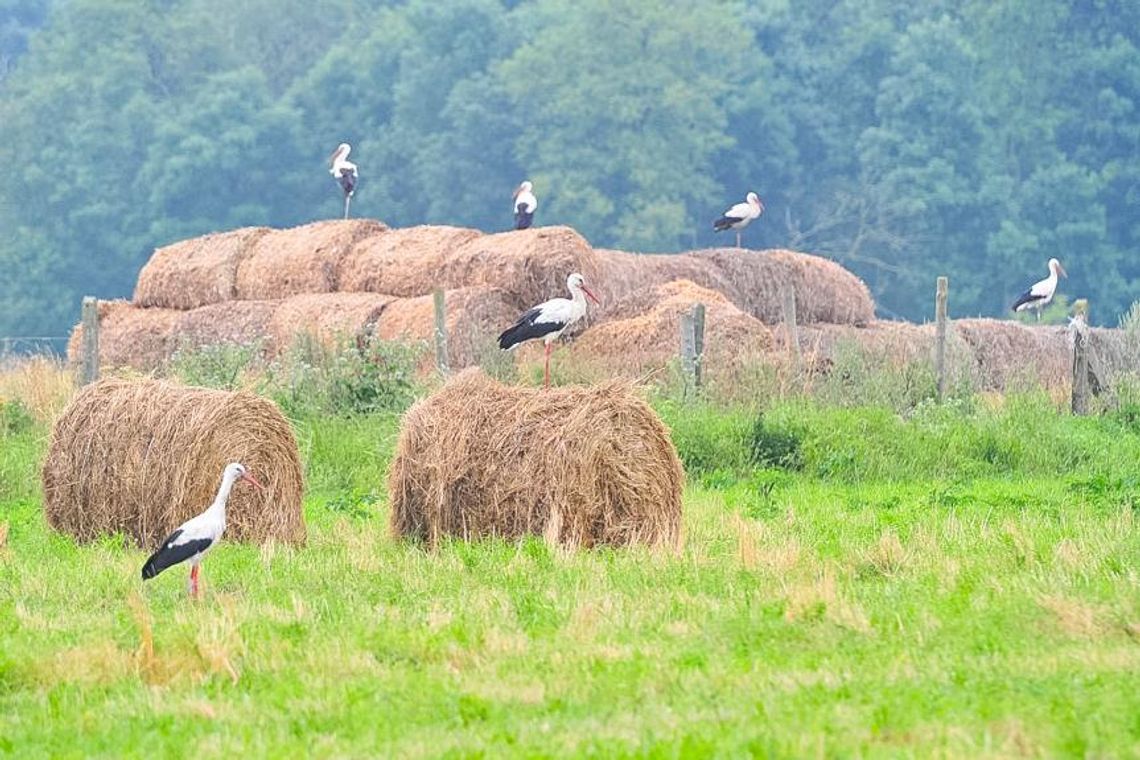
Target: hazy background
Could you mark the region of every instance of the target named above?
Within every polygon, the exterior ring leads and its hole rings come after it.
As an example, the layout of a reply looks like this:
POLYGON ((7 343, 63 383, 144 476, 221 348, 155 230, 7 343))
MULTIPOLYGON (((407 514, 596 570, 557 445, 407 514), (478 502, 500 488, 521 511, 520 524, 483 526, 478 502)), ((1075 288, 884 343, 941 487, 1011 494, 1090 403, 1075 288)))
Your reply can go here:
POLYGON ((440 223, 500 230, 510 226, 510 193, 522 178, 533 179, 540 202, 537 224, 571 224, 598 246, 667 252, 732 242, 711 232, 711 220, 754 188, 768 209, 744 236, 749 247, 785 246, 833 257, 866 279, 885 317, 922 320, 930 314, 936 274, 951 276, 951 315, 1003 314, 1017 293, 1046 274, 1046 259, 1057 255, 1071 274, 1060 290, 1092 301, 1094 321, 1113 324, 1137 295, 1140 235, 1140 4, 1132 0, 760 0, 753 2, 634 0, 0 0, 0 336, 67 334, 82 295, 129 296, 139 268, 156 246, 200 233, 246 225, 287 226, 340 215, 342 201, 324 160, 339 141, 350 141, 362 175, 353 213, 398 225, 440 223))

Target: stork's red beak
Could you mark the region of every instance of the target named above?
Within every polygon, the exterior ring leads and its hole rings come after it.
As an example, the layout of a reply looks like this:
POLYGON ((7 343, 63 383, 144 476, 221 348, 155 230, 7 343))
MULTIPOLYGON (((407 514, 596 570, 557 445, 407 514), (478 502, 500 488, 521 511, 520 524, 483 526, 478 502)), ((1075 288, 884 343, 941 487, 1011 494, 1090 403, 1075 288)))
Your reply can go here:
POLYGON ((330 165, 334 163, 336 158, 340 155, 341 151, 339 147, 328 157, 328 162, 330 165))
POLYGON ((249 473, 245 471, 240 477, 244 480, 248 481, 259 489, 264 491, 265 487, 249 473))
POLYGON ((601 304, 597 297, 584 285, 582 285, 582 289, 586 296, 590 299, 596 304, 600 306, 601 304))
POLYGON ((1067 273, 1061 264, 1058 261, 1057 268, 1058 270, 1061 275, 1067 278, 1067 273))

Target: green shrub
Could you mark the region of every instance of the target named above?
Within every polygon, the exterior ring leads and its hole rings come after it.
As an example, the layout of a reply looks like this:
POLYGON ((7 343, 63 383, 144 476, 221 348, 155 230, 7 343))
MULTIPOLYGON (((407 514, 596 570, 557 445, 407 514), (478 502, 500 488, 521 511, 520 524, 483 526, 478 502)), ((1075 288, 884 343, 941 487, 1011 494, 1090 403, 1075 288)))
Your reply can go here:
POLYGON ((232 343, 224 343, 215 345, 199 347, 181 346, 172 357, 169 366, 169 372, 183 382, 191 385, 228 390, 236 389, 242 373, 256 364, 262 348, 261 344, 243 345, 232 343))
POLYGON ((691 475, 710 476, 717 482, 732 480, 750 470, 752 465, 749 444, 749 434, 751 426, 751 415, 741 411, 726 411, 701 403, 686 404, 674 401, 661 401, 657 409, 671 430, 672 439, 687 473, 691 475))
POLYGON ((414 375, 417 363, 425 350, 423 346, 389 342, 373 337, 337 341, 332 347, 309 336, 301 336, 287 353, 267 366, 265 393, 272 398, 291 416, 319 413, 351 415, 383 411, 399 411, 409 406, 415 395, 414 375))
POLYGON ((22 401, 15 399, 6 401, 0 401, 0 435, 17 435, 29 430, 35 425, 35 419, 22 401))
POLYGON ((803 466, 800 438, 798 434, 774 428, 765 422, 763 414, 757 416, 750 431, 749 442, 752 463, 761 467, 788 470, 800 470, 803 466))

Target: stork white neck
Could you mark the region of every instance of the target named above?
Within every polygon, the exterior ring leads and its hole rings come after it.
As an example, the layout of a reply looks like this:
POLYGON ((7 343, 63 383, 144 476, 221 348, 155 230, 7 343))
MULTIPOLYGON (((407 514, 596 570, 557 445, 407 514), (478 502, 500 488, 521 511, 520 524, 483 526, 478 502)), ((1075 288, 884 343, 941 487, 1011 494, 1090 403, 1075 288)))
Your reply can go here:
POLYGON ((240 475, 238 471, 227 468, 224 473, 221 484, 214 500, 207 512, 219 516, 224 523, 227 503, 234 484, 240 475))

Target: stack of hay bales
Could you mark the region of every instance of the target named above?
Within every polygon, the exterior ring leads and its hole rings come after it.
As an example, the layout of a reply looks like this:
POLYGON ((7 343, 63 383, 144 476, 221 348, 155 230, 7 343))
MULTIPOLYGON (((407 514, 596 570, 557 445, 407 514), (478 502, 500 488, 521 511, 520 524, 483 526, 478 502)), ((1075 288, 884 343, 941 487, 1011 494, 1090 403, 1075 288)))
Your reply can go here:
POLYGON ((42 472, 45 516, 52 527, 83 542, 118 532, 129 536, 141 547, 154 548, 178 525, 209 507, 216 493, 226 464, 235 460, 245 464, 266 489, 234 488, 227 509, 227 537, 242 541, 301 543, 306 536, 301 507, 303 484, 298 448, 289 423, 272 402, 254 395, 186 387, 161 381, 124 381, 111 379, 89 385, 77 394, 56 422, 42 472))
MULTIPOLYGON (((494 348, 494 337, 526 307, 563 292, 569 272, 596 273, 594 251, 580 235, 565 226, 489 235, 463 228, 425 226, 393 231, 375 220, 321 221, 293 229, 247 228, 180 242, 158 250, 140 273, 133 304, 119 301, 101 303, 100 362, 147 371, 162 367, 178 350, 220 344, 256 345, 268 356, 280 355, 305 334, 326 343, 375 334, 384 339, 431 341, 435 324, 431 294, 436 287, 445 287, 450 366, 464 368, 494 348)), ((69 345, 69 358, 78 362, 83 327, 77 325, 69 345)))
POLYGON ((451 379, 441 390, 414 405, 404 417, 388 481, 391 504, 391 528, 395 536, 423 540, 434 546, 444 535, 467 539, 494 535, 512 540, 527 535, 545 536, 550 543, 569 547, 622 546, 638 543, 675 550, 680 548, 683 471, 665 426, 627 382, 612 381, 591 387, 537 389, 501 385, 474 368, 451 379))

